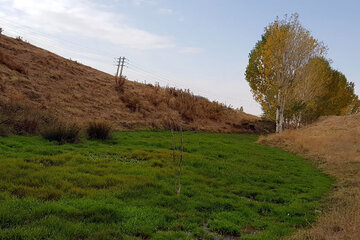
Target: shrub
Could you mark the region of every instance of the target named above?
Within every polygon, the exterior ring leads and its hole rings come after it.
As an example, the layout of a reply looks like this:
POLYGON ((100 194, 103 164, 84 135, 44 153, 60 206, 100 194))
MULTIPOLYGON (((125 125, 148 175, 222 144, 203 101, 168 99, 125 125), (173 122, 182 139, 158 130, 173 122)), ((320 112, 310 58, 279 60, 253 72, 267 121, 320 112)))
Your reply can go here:
POLYGON ((16 71, 22 74, 26 74, 27 72, 25 68, 22 65, 18 64, 14 61, 12 59, 9 55, 7 55, 4 53, 0 52, 0 63, 4 64, 5 65, 12 70, 16 71))
POLYGON ((8 136, 10 131, 9 130, 7 126, 3 124, 0 123, 0 137, 6 137, 8 136))
POLYGON ((72 124, 70 125, 58 123, 58 124, 52 126, 45 129, 42 133, 43 138, 44 138, 50 141, 56 141, 60 144, 71 143, 75 143, 79 142, 79 137, 80 129, 76 124, 72 124))
POLYGON ((39 134, 44 127, 51 125, 57 121, 57 117, 52 114, 39 109, 24 100, 12 100, 10 101, 0 101, 0 127, 2 132, 7 132, 4 134, 0 133, 0 135, 16 134, 17 135, 35 135, 39 134))
POLYGON ((180 93, 176 99, 176 107, 183 119, 187 120, 188 121, 192 121, 199 115, 197 109, 196 100, 197 100, 195 96, 194 96, 188 92, 184 91, 185 92, 180 92, 180 93))
POLYGON ((105 122, 90 122, 86 130, 88 139, 94 140, 97 139, 103 140, 108 139, 111 137, 111 125, 105 122))
POLYGON ((39 122, 35 119, 25 118, 24 119, 20 119, 14 123, 13 128, 15 134, 20 135, 32 135, 36 133, 38 129, 39 122))
POLYGON ((120 99, 124 102, 126 107, 132 112, 138 112, 141 107, 141 103, 139 97, 139 96, 125 92, 125 93, 121 95, 120 99))
POLYGON ((124 77, 116 77, 116 85, 115 87, 116 91, 121 92, 119 93, 123 93, 124 91, 124 87, 126 80, 126 78, 124 77))

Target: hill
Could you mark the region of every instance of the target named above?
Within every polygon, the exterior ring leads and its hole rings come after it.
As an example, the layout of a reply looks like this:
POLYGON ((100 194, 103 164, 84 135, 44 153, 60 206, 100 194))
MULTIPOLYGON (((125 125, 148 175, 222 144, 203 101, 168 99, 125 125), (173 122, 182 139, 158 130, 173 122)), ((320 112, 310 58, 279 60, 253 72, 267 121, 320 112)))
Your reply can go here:
POLYGON ((281 134, 273 135, 260 139, 260 143, 276 146, 301 155, 314 160, 326 173, 337 179, 333 193, 329 198, 329 204, 327 212, 321 217, 318 223, 308 230, 302 231, 294 238, 297 239, 358 239, 360 235, 360 134, 360 114, 355 115, 343 116, 334 116, 322 119, 312 125, 307 126, 297 130, 286 131, 281 134))
MULTIPOLYGON (((122 91, 116 91, 114 77, 105 73, 71 60, 66 59, 43 49, 36 47, 22 40, 0 35, 0 104, 2 113, 8 115, 21 108, 22 112, 39 111, 53 114, 60 119, 81 124, 95 120, 109 121, 117 130, 142 129, 168 129, 170 124, 182 125, 187 129, 217 132, 237 132, 264 133, 273 131, 273 123, 264 121, 256 117, 194 95, 187 91, 138 83, 126 80, 122 91)), ((31 116, 38 115, 31 112, 25 114, 31 116)))

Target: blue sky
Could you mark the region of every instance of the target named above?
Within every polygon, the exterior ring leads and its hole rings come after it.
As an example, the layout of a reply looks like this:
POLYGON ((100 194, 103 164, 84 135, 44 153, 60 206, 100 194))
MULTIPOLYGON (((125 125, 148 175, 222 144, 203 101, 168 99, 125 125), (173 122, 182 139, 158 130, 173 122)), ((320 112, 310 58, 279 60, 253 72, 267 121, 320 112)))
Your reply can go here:
POLYGON ((128 67, 123 71, 131 80, 153 82, 157 81, 161 84, 191 89, 195 93, 237 107, 243 106, 246 112, 261 115, 261 109, 253 99, 249 88, 244 78, 244 73, 248 59, 248 54, 262 34, 265 26, 274 20, 277 16, 281 17, 285 14, 299 13, 301 22, 317 38, 329 47, 328 58, 332 59, 332 66, 345 74, 348 80, 356 83, 356 93, 360 95, 360 29, 358 25, 360 21, 358 1, 349 1, 271 0, 124 0, 80 0, 76 1, 66 0, 0 0, 0 27, 4 28, 6 34, 14 36, 23 36, 25 40, 54 52, 62 56, 76 60, 106 72, 113 74, 116 70, 112 59, 119 56, 126 56, 129 60, 128 67))

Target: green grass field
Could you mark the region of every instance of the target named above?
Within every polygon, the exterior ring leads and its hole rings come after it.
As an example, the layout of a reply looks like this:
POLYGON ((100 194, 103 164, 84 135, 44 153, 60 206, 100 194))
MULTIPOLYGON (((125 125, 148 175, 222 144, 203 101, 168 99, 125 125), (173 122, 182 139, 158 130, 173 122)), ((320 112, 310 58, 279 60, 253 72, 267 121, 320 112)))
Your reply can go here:
POLYGON ((0 239, 213 239, 217 236, 235 239, 278 239, 314 221, 321 206, 321 199, 331 188, 332 180, 323 174, 307 161, 295 155, 276 149, 256 144, 257 135, 200 133, 188 132, 184 133, 184 160, 182 193, 180 197, 176 196, 174 169, 171 146, 171 132, 123 132, 114 134, 113 139, 104 142, 83 140, 83 144, 63 145, 49 142, 38 137, 24 137, 16 136, 0 139, 0 239))

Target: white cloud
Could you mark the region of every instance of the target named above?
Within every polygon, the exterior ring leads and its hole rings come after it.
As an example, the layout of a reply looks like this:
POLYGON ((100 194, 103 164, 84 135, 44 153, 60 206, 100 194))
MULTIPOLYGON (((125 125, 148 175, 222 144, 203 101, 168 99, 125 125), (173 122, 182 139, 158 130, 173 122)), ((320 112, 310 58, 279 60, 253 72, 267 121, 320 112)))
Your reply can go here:
POLYGON ((180 52, 184 53, 193 54, 198 54, 204 52, 204 49, 200 48, 192 47, 183 47, 180 52))
POLYGON ((133 4, 139 6, 143 3, 143 0, 132 0, 133 4))
POLYGON ((163 8, 159 8, 161 9, 158 9, 157 13, 163 15, 172 15, 173 14, 173 10, 171 9, 163 8))
MULTIPOLYGON (((7 10, 5 11, 0 11, 0 16, 17 24, 26 26, 46 32, 59 34, 68 33, 88 38, 106 41, 110 43, 136 49, 150 49, 173 48, 175 45, 172 39, 168 37, 159 35, 130 26, 125 22, 126 16, 110 12, 101 7, 101 5, 97 5, 87 0, 72 1, 70 0, 1 0, 0 10, 7 10)), ((134 2, 142 2, 138 0, 134 2)))

